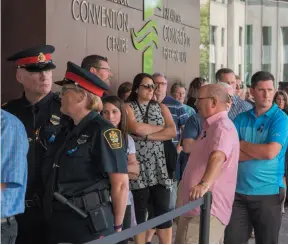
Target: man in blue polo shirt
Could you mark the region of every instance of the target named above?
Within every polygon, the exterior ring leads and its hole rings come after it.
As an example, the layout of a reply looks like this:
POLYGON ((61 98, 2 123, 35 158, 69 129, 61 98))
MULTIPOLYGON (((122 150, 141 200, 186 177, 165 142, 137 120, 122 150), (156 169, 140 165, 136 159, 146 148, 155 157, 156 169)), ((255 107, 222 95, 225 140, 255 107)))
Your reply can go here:
POLYGON ((281 224, 281 199, 284 195, 283 191, 284 157, 288 141, 288 117, 273 103, 273 99, 275 92, 273 75, 267 72, 260 71, 254 74, 251 79, 251 92, 255 100, 255 108, 241 114, 236 117, 234 122, 238 132, 240 141, 240 152, 237 183, 236 191, 232 214, 230 222, 226 229, 225 236, 225 243, 247 243, 253 227, 254 228, 256 243, 278 243, 278 237, 281 224))

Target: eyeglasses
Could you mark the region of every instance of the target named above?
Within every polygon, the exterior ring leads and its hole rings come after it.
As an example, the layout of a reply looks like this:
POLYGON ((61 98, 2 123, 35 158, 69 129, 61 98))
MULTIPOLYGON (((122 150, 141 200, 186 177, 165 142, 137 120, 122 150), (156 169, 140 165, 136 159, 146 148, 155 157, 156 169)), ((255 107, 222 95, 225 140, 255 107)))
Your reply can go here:
POLYGON ((61 90, 61 94, 64 94, 67 90, 71 89, 69 90, 77 90, 77 88, 69 87, 65 87, 63 86, 61 90))
POLYGON ((196 98, 196 100, 210 99, 214 99, 214 97, 200 97, 196 98))
POLYGON ((111 73, 112 73, 112 70, 110 68, 100 67, 96 67, 94 68, 106 70, 107 71, 111 73))
POLYGON ((161 83, 157 83, 158 88, 160 86, 166 86, 168 84, 164 82, 159 82, 161 83))
POLYGON ((240 84, 242 85, 236 85, 236 89, 243 89, 244 87, 244 85, 240 84))
POLYGON ((138 85, 148 90, 149 89, 155 90, 155 88, 156 88, 154 84, 140 84, 142 85, 138 85))

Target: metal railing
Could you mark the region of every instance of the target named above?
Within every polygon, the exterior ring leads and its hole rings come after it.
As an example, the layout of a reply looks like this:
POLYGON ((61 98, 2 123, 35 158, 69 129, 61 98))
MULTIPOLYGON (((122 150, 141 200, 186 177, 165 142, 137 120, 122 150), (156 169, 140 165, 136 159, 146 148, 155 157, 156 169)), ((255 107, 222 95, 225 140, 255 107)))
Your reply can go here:
POLYGON ((210 213, 212 201, 212 192, 207 192, 203 197, 190 203, 186 205, 169 212, 140 224, 134 227, 121 231, 122 232, 112 234, 106 237, 88 242, 87 244, 115 244, 119 242, 127 239, 147 230, 155 227, 161 224, 173 219, 186 213, 191 210, 196 208, 200 206, 201 208, 200 218, 199 235, 199 244, 209 244, 210 222, 210 213))

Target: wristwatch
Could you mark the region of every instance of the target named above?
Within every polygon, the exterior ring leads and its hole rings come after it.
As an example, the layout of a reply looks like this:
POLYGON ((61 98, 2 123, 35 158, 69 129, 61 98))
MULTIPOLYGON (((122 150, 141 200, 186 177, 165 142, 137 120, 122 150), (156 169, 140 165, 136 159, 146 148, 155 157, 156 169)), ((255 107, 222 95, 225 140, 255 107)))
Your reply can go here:
POLYGON ((201 180, 198 185, 201 185, 205 187, 206 187, 209 191, 210 187, 207 183, 202 180, 201 180))

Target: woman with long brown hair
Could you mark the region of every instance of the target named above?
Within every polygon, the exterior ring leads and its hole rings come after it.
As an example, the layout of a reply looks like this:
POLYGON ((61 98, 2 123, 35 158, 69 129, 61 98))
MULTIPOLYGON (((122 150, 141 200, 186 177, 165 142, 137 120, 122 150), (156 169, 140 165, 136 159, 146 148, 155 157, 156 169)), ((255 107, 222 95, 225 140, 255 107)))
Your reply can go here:
MULTIPOLYGON (((107 96, 102 100, 103 106, 102 116, 111 123, 112 123, 114 127, 119 129, 122 132, 123 140, 126 144, 128 160, 128 175, 130 180, 134 180, 138 177, 140 169, 139 167, 139 163, 136 158, 136 154, 135 143, 132 137, 128 133, 127 118, 127 114, 124 102, 118 97, 113 95, 111 96, 107 96)), ((135 211, 133 204, 133 197, 131 192, 129 192, 129 198, 128 196, 127 206, 123 222, 123 230, 130 228, 132 224, 132 218, 135 211)), ((128 240, 120 242, 123 243, 128 243, 128 240)))

